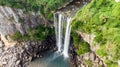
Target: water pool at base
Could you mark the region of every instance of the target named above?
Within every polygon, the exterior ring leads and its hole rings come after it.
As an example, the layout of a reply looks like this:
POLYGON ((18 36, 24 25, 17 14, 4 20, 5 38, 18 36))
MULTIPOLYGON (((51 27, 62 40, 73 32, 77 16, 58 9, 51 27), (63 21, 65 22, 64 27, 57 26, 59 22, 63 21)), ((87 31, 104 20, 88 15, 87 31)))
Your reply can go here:
POLYGON ((70 67, 69 64, 69 59, 65 59, 63 56, 57 53, 45 53, 47 54, 43 56, 45 57, 36 59, 30 63, 29 67, 70 67))

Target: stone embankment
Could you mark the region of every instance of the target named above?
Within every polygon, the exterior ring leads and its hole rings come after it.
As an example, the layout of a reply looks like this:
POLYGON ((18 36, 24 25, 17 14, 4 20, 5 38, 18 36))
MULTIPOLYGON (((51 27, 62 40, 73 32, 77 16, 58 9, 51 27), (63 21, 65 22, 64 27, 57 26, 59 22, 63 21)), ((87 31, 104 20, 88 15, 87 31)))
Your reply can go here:
POLYGON ((42 57, 45 51, 49 50, 53 50, 57 49, 55 47, 55 41, 53 37, 49 37, 46 39, 47 40, 43 42, 39 41, 27 41, 19 43, 18 42, 15 46, 11 47, 6 47, 2 41, 0 41, 0 67, 27 67, 27 66, 29 63, 30 62, 35 58, 40 57, 42 57))

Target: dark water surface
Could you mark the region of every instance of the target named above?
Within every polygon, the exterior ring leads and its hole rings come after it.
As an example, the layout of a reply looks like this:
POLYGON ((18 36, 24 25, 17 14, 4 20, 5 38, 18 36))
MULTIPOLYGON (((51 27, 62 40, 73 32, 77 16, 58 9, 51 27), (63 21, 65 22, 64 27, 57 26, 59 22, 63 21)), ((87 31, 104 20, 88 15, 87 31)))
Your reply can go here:
POLYGON ((47 52, 46 55, 45 54, 43 58, 39 58, 35 60, 30 63, 29 67, 70 67, 69 64, 68 59, 66 59, 61 55, 57 53, 55 53, 47 52))

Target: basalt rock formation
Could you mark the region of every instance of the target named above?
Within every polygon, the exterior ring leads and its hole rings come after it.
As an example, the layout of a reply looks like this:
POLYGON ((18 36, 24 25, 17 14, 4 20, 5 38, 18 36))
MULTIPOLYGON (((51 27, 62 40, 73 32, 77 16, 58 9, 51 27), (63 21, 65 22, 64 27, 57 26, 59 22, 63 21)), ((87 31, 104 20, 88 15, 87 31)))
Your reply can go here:
MULTIPOLYGON (((16 32, 20 32, 22 36, 28 34, 29 31, 28 30, 35 27, 39 25, 43 25, 53 27, 53 23, 48 21, 38 12, 37 13, 30 11, 32 12, 25 12, 24 10, 12 8, 4 6, 0 6, 0 67, 27 67, 30 61, 31 62, 35 58, 39 57, 42 58, 45 51, 52 50, 54 50, 53 51, 57 49, 55 45, 55 36, 47 36, 47 38, 44 38, 46 39, 42 41, 38 40, 31 40, 23 41, 21 42, 12 40, 11 36, 15 34, 16 32)), ((73 40, 73 36, 71 34, 71 44, 69 50, 71 59, 70 63, 76 67, 89 67, 89 66, 93 67, 97 67, 101 66, 102 67, 106 67, 103 60, 95 53, 96 51, 100 46, 93 46, 94 35, 92 34, 90 34, 84 33, 80 31, 76 31, 80 43, 81 40, 87 42, 87 45, 88 43, 90 47, 90 51, 80 55, 77 53, 78 47, 76 48, 73 40)), ((71 17, 75 16, 76 13, 82 6, 87 4, 91 0, 70 0, 72 1, 68 3, 62 7, 59 8, 54 12, 59 13, 65 16, 69 16, 71 17)), ((118 1, 119 3, 119 0, 116 0, 116 2, 118 1)))
POLYGON ((27 14, 23 10, 19 9, 12 8, 4 6, 0 6, 0 67, 27 67, 27 66, 31 60, 32 61, 34 58, 38 57, 42 57, 42 55, 45 51, 49 50, 53 50, 57 49, 55 47, 55 40, 54 36, 47 36, 47 38, 43 41, 35 40, 37 41, 32 40, 24 41, 20 42, 12 40, 12 38, 10 36, 15 34, 16 32, 20 32, 22 36, 27 34, 29 29, 32 28, 33 28, 39 25, 44 25, 48 26, 52 25, 46 20, 38 13, 31 12, 27 14))
POLYGON ((33 58, 42 58, 45 51, 52 50, 54 50, 52 51, 56 50, 55 46, 55 42, 54 37, 48 36, 46 40, 42 42, 43 41, 27 41, 18 43, 14 46, 10 47, 6 47, 3 42, 4 41, 0 41, 0 67, 27 67, 30 61, 31 62, 33 60, 35 59, 33 58))
POLYGON ((16 45, 15 44, 17 43, 15 41, 11 41, 13 40, 9 37, 18 31, 23 35, 28 33, 28 29, 35 27, 41 24, 47 24, 47 21, 38 13, 30 12, 32 13, 24 14, 26 13, 22 11, 24 10, 16 9, 4 6, 0 6, 0 29, 1 41, 2 39, 6 46, 16 45))

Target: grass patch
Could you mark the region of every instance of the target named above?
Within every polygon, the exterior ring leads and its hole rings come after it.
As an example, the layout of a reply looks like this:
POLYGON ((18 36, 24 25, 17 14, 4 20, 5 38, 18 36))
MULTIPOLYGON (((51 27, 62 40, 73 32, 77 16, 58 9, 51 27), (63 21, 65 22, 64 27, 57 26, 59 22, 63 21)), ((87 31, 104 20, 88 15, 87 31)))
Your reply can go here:
POLYGON ((116 62, 111 61, 109 60, 105 60, 105 62, 107 65, 107 67, 118 67, 118 63, 116 62))
POLYGON ((104 45, 100 47, 101 48, 97 50, 96 53, 98 55, 101 57, 107 56, 108 54, 106 50, 105 49, 105 45, 104 45))
POLYGON ((90 67, 94 66, 93 65, 91 60, 84 60, 86 65, 88 65, 90 67))

